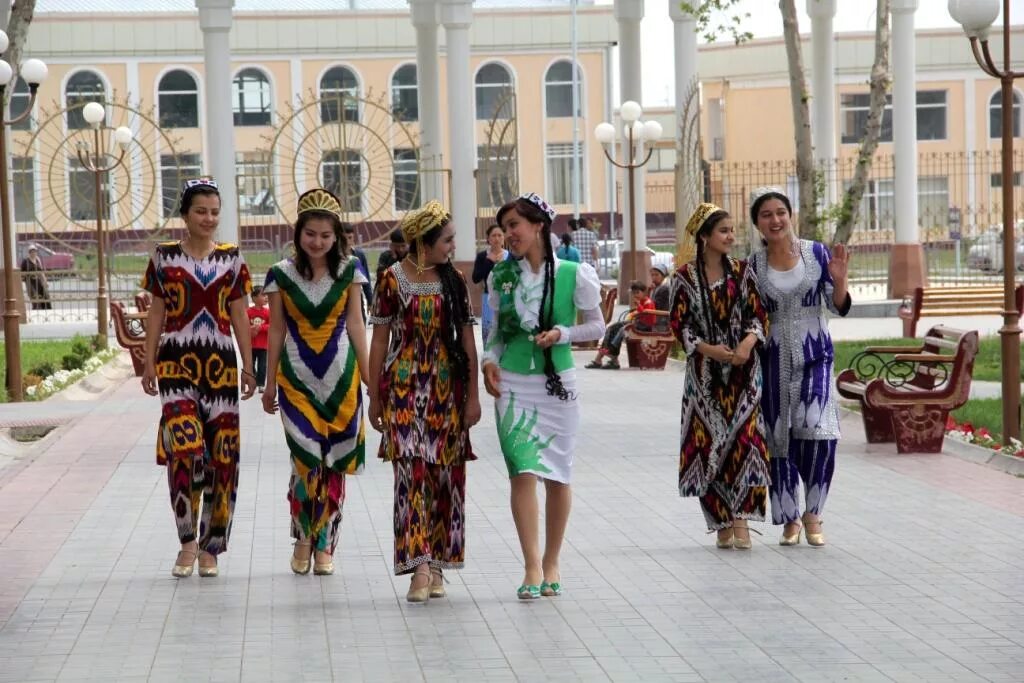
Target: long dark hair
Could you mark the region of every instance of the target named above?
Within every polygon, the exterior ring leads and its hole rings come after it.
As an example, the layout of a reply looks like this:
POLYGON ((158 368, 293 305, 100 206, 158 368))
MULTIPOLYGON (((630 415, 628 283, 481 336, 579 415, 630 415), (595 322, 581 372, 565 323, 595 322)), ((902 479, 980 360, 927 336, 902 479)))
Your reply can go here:
MULTIPOLYGON (((514 210, 527 221, 534 224, 542 224, 541 240, 544 251, 544 276, 539 315, 539 328, 534 333, 546 332, 554 328, 553 314, 555 291, 555 265, 551 239, 551 218, 547 213, 525 198, 518 198, 501 206, 496 217, 499 225, 507 211, 514 210)), ((544 373, 547 379, 545 384, 548 395, 555 396, 564 402, 574 397, 563 385, 561 377, 555 370, 551 347, 543 348, 544 362, 544 373)))
POLYGON ((330 222, 336 239, 335 247, 326 253, 327 269, 331 278, 337 280, 340 276, 339 269, 343 256, 347 250, 347 238, 344 236, 340 219, 334 212, 323 210, 308 210, 299 214, 294 227, 293 241, 295 249, 294 265, 302 277, 307 280, 313 280, 313 270, 308 257, 301 246, 300 240, 302 231, 309 221, 316 219, 323 219, 330 222))
POLYGON ((792 207, 790 199, 785 195, 778 191, 769 191, 757 197, 751 205, 750 210, 751 220, 755 227, 757 226, 757 219, 760 208, 765 202, 771 199, 779 199, 785 206, 790 216, 792 216, 792 207))
MULTIPOLYGON (((471 316, 468 301, 468 292, 464 279, 449 260, 436 266, 444 301, 443 306, 448 309, 447 325, 442 326, 442 341, 447 351, 456 377, 464 381, 469 379, 469 359, 464 347, 464 328, 471 316)), ((409 252, 413 257, 417 257, 420 241, 424 247, 433 247, 440 237, 445 226, 449 224, 451 218, 445 218, 442 222, 422 235, 419 239, 409 240, 409 252)))
MULTIPOLYGON (((724 332, 715 324, 711 309, 711 291, 705 268, 704 254, 705 250, 704 242, 720 221, 730 216, 727 211, 719 210, 709 215, 699 229, 695 237, 697 249, 695 266, 697 273, 699 290, 704 317, 704 321, 709 344, 730 343, 728 332, 724 332)), ((722 260, 723 272, 726 279, 732 276, 730 261, 727 254, 722 254, 722 260)))

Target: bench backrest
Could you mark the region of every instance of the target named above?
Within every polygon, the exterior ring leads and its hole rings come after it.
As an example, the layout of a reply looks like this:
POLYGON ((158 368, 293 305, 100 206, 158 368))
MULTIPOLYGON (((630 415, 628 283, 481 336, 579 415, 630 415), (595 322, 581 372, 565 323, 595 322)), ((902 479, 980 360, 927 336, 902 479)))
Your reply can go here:
POLYGON ((928 389, 943 385, 954 388, 954 395, 958 401, 966 402, 969 397, 970 382, 973 375, 973 367, 979 348, 979 337, 977 331, 966 331, 939 325, 931 328, 925 336, 923 352, 947 355, 954 355, 956 359, 949 368, 947 378, 931 371, 930 364, 918 364, 918 373, 912 384, 928 389), (917 383, 917 378, 929 376, 933 384, 923 386, 917 383))
POLYGON ((618 295, 618 287, 612 286, 605 291, 602 303, 602 311, 605 322, 606 325, 611 324, 618 295))

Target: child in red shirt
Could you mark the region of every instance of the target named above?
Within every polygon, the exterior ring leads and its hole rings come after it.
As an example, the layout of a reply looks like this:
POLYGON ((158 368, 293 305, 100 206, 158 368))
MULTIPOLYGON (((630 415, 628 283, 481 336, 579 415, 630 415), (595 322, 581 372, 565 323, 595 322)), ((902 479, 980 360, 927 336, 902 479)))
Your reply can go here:
POLYGON ((270 319, 270 312, 267 295, 263 293, 263 287, 253 286, 251 297, 253 304, 247 310, 250 326, 252 345, 252 353, 257 385, 261 389, 265 386, 267 367, 268 334, 270 319))
POLYGON ((655 316, 644 312, 655 310, 654 301, 648 296, 646 285, 639 281, 633 281, 630 286, 632 298, 632 306, 623 319, 608 326, 599 348, 595 359, 584 367, 600 369, 620 369, 618 358, 625 333, 626 326, 634 320, 641 326, 652 327, 655 323, 655 316), (602 360, 606 356, 610 358, 608 364, 602 364, 602 360))

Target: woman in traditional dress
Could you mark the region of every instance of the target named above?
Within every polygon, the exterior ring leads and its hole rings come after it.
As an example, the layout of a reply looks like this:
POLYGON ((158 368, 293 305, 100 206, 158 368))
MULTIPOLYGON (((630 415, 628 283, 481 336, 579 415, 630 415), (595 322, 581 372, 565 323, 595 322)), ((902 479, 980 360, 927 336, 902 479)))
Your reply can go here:
POLYGON ((33 244, 28 247, 27 255, 20 264, 32 309, 51 310, 52 306, 45 269, 38 252, 38 248, 33 244))
POLYGON ((296 540, 290 566, 296 574, 308 573, 312 561, 314 574, 325 575, 334 573, 333 555, 339 539, 345 493, 345 475, 360 473, 364 463, 364 434, 360 380, 366 381, 368 366, 366 334, 362 316, 361 287, 366 279, 353 256, 347 256, 338 199, 324 189, 312 189, 299 197, 294 236, 295 257, 273 265, 267 275, 264 290, 269 296, 271 309, 268 354, 270 371, 262 398, 264 410, 273 415, 279 406, 292 463, 288 495, 291 517, 291 536, 296 540))
POLYGON ((840 434, 838 409, 833 389, 833 347, 827 320, 827 312, 845 317, 853 304, 848 289, 848 253, 844 245, 837 245, 833 252, 820 242, 798 239, 793 231, 791 202, 786 195, 774 188, 757 189, 750 211, 751 219, 762 235, 765 249, 755 252, 750 262, 757 273, 759 289, 771 322, 770 334, 761 352, 765 383, 762 404, 769 431, 771 458, 771 503, 773 524, 785 524, 779 545, 798 545, 802 527, 809 545, 825 546, 821 518, 833 475, 836 447, 840 434), (805 497, 804 511, 801 515, 798 490, 802 480, 805 497))
POLYGON ((420 210, 408 214, 400 225, 410 250, 407 256, 387 269, 377 283, 373 299, 369 383, 369 413, 371 426, 383 433, 378 456, 392 463, 394 474, 394 574, 413 573, 406 600, 420 602, 445 596, 442 569, 464 566, 466 461, 475 459, 467 430, 480 420, 476 349, 472 327, 475 323, 465 280, 450 262, 455 246, 455 227, 449 214, 438 201, 430 201, 420 210))
POLYGON ((493 224, 488 227, 486 235, 488 248, 479 252, 476 257, 472 274, 472 280, 474 284, 483 284, 483 294, 481 308, 481 323, 483 339, 487 339, 494 317, 494 313, 490 307, 488 301, 487 279, 494 265, 508 258, 509 253, 505 246, 505 234, 499 225, 493 224))
POLYGON ((768 445, 760 404, 763 378, 756 348, 764 343, 768 321, 758 293, 755 274, 746 262, 728 257, 736 238, 732 216, 712 203, 700 204, 685 228, 696 243, 696 259, 682 266, 674 275, 671 327, 687 353, 683 395, 679 479, 679 495, 698 497, 708 528, 717 532, 717 548, 751 549, 747 520, 764 521, 769 482, 768 445))
POLYGON ((252 396, 257 387, 253 370, 247 300, 251 287, 249 272, 237 246, 213 241, 220 214, 220 198, 216 183, 209 177, 186 181, 179 201, 187 233, 183 240, 158 244, 143 279, 142 287, 153 295, 146 323, 146 357, 142 383, 145 393, 161 397, 162 411, 157 440, 157 464, 166 465, 171 499, 181 548, 171 573, 178 578, 191 576, 197 559, 201 577, 218 576, 217 556, 227 549, 238 482, 239 443, 238 386, 241 379, 244 400, 252 396), (237 368, 235 342, 241 355, 242 369, 237 368))
POLYGON ((505 230, 508 248, 517 259, 496 264, 489 279, 490 303, 497 316, 485 349, 483 372, 487 391, 494 397, 499 440, 511 480, 511 506, 524 558, 525 575, 516 593, 521 600, 558 595, 561 591, 560 552, 571 505, 571 473, 580 413, 570 342, 599 340, 604 330, 599 279, 592 266, 556 259, 550 237, 555 211, 538 195, 529 193, 501 207, 496 218, 505 230), (545 545, 543 556, 539 550, 539 515, 536 488, 538 478, 544 481, 546 490, 545 545), (583 323, 576 325, 577 311, 583 311, 583 323))

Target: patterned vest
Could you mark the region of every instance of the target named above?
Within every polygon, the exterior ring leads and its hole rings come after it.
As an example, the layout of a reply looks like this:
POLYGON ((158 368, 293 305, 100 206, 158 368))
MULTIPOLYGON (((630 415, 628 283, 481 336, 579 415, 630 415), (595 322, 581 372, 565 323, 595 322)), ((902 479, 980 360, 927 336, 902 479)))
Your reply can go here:
MULTIPOLYGON (((515 309, 515 288, 501 288, 499 316, 500 333, 505 346, 500 362, 500 367, 511 372, 527 375, 544 373, 544 351, 533 342, 533 332, 522 329, 521 321, 515 309)), ((577 314, 574 297, 578 264, 566 261, 560 261, 555 277, 555 295, 553 305, 550 299, 547 304, 552 313, 552 324, 570 327, 575 324, 577 314)), ((553 364, 556 372, 562 372, 574 367, 570 344, 558 343, 551 347, 553 364)), ((496 264, 494 281, 497 287, 502 276, 517 275, 521 267, 517 261, 509 260, 496 264)))

